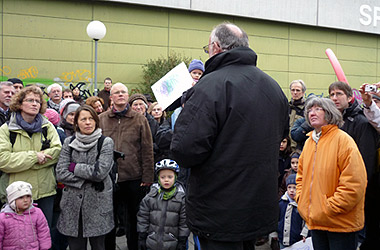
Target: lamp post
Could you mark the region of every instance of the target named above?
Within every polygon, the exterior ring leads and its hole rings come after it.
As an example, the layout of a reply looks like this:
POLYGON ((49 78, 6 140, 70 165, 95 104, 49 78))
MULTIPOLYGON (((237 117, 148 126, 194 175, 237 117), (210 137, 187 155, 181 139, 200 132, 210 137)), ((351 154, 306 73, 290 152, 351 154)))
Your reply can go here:
POLYGON ((98 40, 103 39, 106 34, 106 28, 104 24, 102 22, 98 21, 92 21, 87 25, 87 29, 86 29, 88 36, 94 40, 95 42, 95 59, 94 72, 94 76, 95 86, 94 93, 95 97, 98 93, 97 84, 97 48, 98 40))

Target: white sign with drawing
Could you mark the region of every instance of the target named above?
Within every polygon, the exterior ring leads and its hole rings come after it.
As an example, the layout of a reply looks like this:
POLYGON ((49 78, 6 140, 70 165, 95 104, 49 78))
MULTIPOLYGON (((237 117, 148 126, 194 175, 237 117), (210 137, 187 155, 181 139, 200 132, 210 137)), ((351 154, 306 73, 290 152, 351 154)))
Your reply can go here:
POLYGON ((304 243, 301 239, 301 241, 297 242, 291 246, 281 249, 283 250, 313 250, 312 242, 311 237, 308 237, 304 243))
POLYGON ((193 80, 189 73, 187 68, 184 62, 178 65, 170 71, 163 77, 161 79, 151 86, 153 92, 156 98, 158 103, 162 106, 163 110, 164 110, 180 97, 182 96, 182 93, 192 87, 193 80))

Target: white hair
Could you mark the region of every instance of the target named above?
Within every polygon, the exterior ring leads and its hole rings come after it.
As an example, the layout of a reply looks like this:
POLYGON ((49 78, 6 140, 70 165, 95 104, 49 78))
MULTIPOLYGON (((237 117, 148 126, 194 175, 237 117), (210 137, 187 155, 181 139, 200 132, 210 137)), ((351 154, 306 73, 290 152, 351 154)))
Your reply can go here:
POLYGON ((62 93, 62 86, 57 83, 56 83, 49 85, 47 89, 47 92, 49 95, 52 89, 53 88, 57 87, 60 88, 60 89, 62 93))

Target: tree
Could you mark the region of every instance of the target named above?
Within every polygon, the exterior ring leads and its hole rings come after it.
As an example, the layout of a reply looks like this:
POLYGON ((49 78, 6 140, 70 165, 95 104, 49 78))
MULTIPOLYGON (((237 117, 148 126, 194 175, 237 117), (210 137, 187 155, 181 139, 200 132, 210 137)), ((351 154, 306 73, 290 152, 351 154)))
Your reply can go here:
POLYGON ((150 59, 147 63, 143 65, 143 81, 139 85, 139 90, 145 94, 149 94, 155 99, 154 95, 152 91, 151 86, 155 83, 176 66, 182 62, 184 62, 187 66, 191 62, 192 58, 172 52, 166 57, 162 56, 156 59, 150 59))

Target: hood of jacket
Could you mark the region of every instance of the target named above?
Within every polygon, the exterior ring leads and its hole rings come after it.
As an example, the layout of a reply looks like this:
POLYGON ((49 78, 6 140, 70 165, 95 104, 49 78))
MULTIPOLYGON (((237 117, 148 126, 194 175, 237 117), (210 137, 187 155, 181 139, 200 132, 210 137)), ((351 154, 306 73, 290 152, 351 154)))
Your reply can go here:
MULTIPOLYGON (((14 214, 18 214, 8 205, 10 204, 6 204, 1 210, 0 212, 3 213, 14 214)), ((35 209, 34 208, 33 204, 32 203, 29 208, 26 210, 25 210, 23 214, 26 215, 30 214, 28 213, 33 213, 35 209)))

